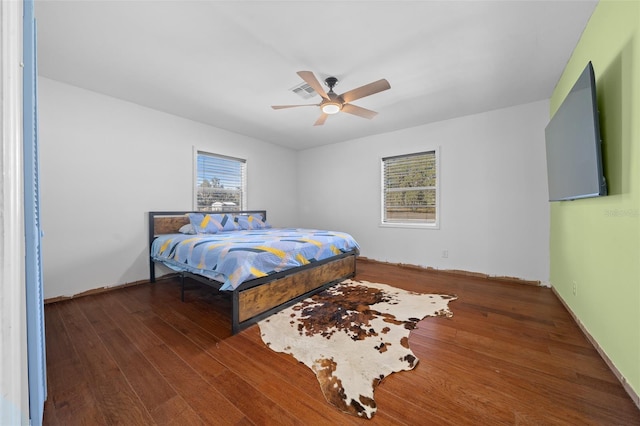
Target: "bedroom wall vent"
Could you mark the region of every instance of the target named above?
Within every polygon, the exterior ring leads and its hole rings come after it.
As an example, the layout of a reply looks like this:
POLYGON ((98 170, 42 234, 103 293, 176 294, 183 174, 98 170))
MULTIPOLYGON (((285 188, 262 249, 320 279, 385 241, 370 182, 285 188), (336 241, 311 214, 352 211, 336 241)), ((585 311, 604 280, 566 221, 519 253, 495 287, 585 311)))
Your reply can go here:
POLYGON ((295 86, 290 89, 292 91, 303 98, 306 99, 312 98, 316 93, 312 87, 308 84, 304 82, 300 84, 295 86))

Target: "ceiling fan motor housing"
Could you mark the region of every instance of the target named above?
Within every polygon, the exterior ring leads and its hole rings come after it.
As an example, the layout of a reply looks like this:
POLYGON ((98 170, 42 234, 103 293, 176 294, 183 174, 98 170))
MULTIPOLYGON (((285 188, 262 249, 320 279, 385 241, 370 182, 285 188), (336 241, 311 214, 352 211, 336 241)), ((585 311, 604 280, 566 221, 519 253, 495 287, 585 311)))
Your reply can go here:
POLYGON ((329 91, 327 93, 328 99, 323 100, 321 103, 321 110, 326 114, 336 114, 342 109, 343 105, 343 101, 338 95, 333 92, 333 88, 337 83, 337 78, 333 77, 327 77, 325 80, 325 84, 329 87, 329 91))

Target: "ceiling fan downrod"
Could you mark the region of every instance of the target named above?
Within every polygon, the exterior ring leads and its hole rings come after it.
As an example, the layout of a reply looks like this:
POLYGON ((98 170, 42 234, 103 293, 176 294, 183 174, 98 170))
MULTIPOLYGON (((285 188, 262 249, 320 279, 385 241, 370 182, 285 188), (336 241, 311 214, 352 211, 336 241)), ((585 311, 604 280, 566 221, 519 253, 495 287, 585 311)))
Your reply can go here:
POLYGON ((329 87, 330 91, 333 91, 333 87, 337 84, 338 80, 337 78, 333 77, 327 77, 325 80, 325 84, 329 87))

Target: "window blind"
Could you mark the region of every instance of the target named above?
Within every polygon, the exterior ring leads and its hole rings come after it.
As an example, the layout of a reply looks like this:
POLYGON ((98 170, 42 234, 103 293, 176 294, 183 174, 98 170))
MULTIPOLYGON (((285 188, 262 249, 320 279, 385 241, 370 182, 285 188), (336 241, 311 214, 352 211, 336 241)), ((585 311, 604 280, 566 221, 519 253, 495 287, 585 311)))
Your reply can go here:
POLYGON ((246 204, 246 160, 229 157, 198 151, 197 155, 196 186, 196 209, 200 211, 243 210, 246 204))
POLYGON ((437 164, 435 151, 382 158, 383 174, 383 223, 435 223, 437 207, 437 164))

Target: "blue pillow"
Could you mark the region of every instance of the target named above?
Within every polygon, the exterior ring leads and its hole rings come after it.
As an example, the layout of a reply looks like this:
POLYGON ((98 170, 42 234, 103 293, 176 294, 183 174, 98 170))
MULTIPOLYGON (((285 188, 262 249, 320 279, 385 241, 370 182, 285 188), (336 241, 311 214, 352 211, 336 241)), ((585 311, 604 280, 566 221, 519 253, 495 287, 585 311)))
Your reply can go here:
POLYGON ((201 234, 203 233, 214 234, 218 232, 218 227, 216 223, 211 220, 210 215, 206 215, 201 213, 189 213, 188 215, 191 224, 196 233, 201 234))
POLYGON ((210 218, 209 223, 217 227, 217 232, 228 231, 233 231, 241 229, 239 225, 235 221, 233 214, 207 214, 210 218))
POLYGON ((265 221, 263 221, 261 216, 254 215, 244 216, 242 215, 237 217, 238 224, 240 225, 241 229, 246 230, 263 229, 268 228, 272 226, 265 221))

